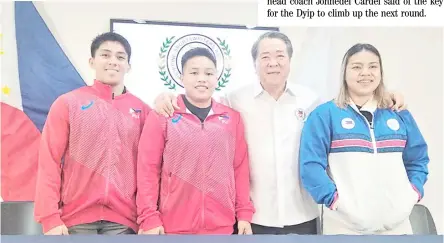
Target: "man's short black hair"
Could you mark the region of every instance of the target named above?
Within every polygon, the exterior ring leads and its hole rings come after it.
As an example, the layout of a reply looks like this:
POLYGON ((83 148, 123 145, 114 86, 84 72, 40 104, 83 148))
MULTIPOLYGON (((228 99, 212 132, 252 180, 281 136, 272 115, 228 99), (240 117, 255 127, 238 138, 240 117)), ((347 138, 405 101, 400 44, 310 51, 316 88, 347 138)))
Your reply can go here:
POLYGON ((214 56, 207 48, 198 47, 189 50, 182 56, 181 63, 182 69, 183 71, 184 67, 188 60, 194 57, 198 56, 202 56, 206 57, 212 61, 217 68, 217 64, 216 59, 214 56))
POLYGON ((130 61, 131 55, 131 47, 127 39, 122 36, 122 35, 112 32, 107 32, 95 37, 91 45, 91 57, 95 57, 96 52, 103 43, 109 41, 115 42, 119 42, 124 48, 128 56, 128 62, 130 61))

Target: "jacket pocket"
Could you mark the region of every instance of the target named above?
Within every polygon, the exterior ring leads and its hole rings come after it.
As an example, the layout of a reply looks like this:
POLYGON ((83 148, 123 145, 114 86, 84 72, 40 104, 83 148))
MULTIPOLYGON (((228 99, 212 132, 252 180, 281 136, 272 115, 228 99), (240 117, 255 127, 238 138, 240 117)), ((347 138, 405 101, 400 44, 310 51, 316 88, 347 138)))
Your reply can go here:
POLYGON ((392 208, 392 213, 387 215, 388 217, 384 225, 385 229, 389 230, 395 228, 409 218, 412 211, 418 200, 418 194, 412 185, 408 184, 404 190, 400 190, 401 194, 397 197, 393 204, 394 204, 394 208, 392 208))
MULTIPOLYGON (((336 208, 337 214, 344 223, 354 230, 364 232, 377 230, 379 227, 373 222, 373 218, 371 215, 367 215, 371 212, 363 208, 359 208, 356 204, 353 205, 354 200, 349 198, 339 196, 336 202, 336 208)), ((381 226, 382 228, 382 223, 381 226)))
POLYGON ((173 173, 169 172, 166 177, 165 190, 165 195, 164 197, 160 197, 162 198, 161 203, 160 211, 164 213, 167 208, 167 204, 171 193, 171 188, 172 174, 173 173))
POLYGON ((71 201, 72 197, 69 193, 72 191, 71 188, 71 184, 73 183, 74 179, 73 180, 74 176, 72 173, 68 173, 64 172, 63 177, 62 183, 63 182, 61 190, 61 202, 64 204, 68 203, 71 201), (66 181, 65 178, 68 177, 68 178, 66 181))
POLYGON ((347 224, 349 224, 353 225, 354 223, 351 217, 347 207, 346 207, 344 199, 340 197, 339 196, 332 206, 334 206, 334 209, 331 209, 337 212, 337 214, 340 218, 343 221, 347 224))

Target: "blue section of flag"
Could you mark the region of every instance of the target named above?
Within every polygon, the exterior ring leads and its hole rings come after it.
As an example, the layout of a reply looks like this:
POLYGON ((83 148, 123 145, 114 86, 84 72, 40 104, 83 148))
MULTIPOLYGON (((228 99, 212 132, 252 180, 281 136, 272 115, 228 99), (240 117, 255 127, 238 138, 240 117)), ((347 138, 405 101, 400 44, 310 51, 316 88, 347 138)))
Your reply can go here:
POLYGON ((57 97, 63 94, 80 87, 85 86, 85 83, 64 52, 48 28, 32 2, 15 2, 15 21, 19 76, 23 108, 24 111, 40 131, 42 131, 50 107, 57 97))

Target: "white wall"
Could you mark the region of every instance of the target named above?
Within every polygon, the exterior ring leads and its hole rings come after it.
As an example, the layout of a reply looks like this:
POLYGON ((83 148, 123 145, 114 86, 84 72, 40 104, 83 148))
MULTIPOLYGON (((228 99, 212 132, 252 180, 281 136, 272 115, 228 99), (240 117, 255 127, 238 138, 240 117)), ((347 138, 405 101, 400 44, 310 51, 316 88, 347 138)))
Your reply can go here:
MULTIPOLYGON (((292 39, 295 50, 292 66, 291 80, 309 85, 314 88, 326 97, 331 97, 337 92, 340 62, 347 48, 357 42, 368 42, 375 45, 380 50, 386 74, 385 79, 389 87, 405 95, 408 104, 429 144, 431 161, 429 180, 425 187, 426 194, 422 203, 429 207, 435 219, 439 233, 443 234, 443 152, 443 110, 442 106, 443 88, 443 29, 435 28, 306 28, 286 27, 280 29, 292 39)), ((109 19, 116 18, 191 22, 244 25, 255 25, 257 17, 255 2, 204 2, 186 3, 182 2, 146 3, 69 3, 41 2, 35 3, 43 17, 70 58, 85 80, 90 81, 95 77, 88 67, 89 50, 90 42, 96 35, 109 30, 109 19)))

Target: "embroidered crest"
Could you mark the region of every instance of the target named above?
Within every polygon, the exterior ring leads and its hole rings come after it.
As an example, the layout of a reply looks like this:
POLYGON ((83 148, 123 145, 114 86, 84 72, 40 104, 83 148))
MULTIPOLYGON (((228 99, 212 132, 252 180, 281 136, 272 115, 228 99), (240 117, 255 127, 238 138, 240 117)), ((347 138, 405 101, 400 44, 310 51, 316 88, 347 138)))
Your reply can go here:
POLYGON ((219 117, 219 121, 220 119, 221 123, 226 124, 228 124, 230 117, 226 114, 221 115, 219 117))
POLYGON ((129 112, 133 118, 135 118, 139 119, 140 117, 141 109, 130 108, 129 111, 129 112))
POLYGON ((306 114, 305 110, 304 110, 301 108, 300 108, 296 110, 295 113, 296 118, 300 121, 305 121, 306 119, 306 114))

